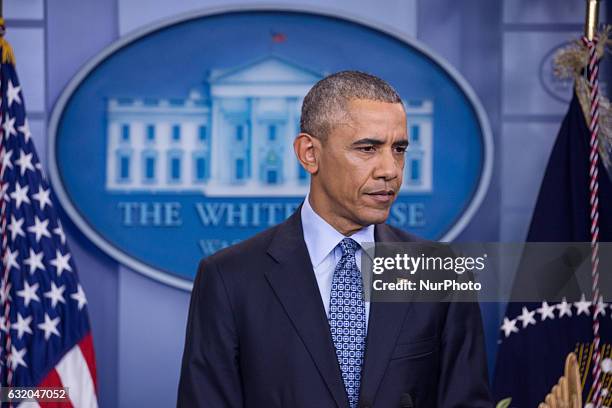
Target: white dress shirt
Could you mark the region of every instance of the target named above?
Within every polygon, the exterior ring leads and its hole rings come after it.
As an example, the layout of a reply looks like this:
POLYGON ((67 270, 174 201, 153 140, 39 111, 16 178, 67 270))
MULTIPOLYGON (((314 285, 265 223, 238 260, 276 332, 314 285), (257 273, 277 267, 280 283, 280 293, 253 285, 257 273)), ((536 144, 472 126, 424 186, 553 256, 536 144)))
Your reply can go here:
MULTIPOLYGON (((301 217, 305 241, 326 313, 329 319, 329 309, 332 280, 335 268, 342 255, 342 251, 338 244, 346 237, 329 224, 313 210, 309 202, 309 196, 307 195, 301 210, 301 217)), ((354 233, 350 238, 354 239, 360 246, 355 255, 358 269, 361 270, 361 256, 364 243, 374 243, 374 225, 369 225, 354 233)), ((370 302, 365 302, 365 311, 366 333, 368 325, 370 302)))

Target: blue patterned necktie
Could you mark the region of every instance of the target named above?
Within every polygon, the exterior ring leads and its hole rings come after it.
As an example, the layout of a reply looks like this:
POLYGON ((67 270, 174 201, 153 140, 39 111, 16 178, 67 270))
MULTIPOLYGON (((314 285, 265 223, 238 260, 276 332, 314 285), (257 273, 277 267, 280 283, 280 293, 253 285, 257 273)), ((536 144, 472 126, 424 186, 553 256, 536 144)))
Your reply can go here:
POLYGON ((363 297, 363 287, 362 278, 356 263, 355 253, 359 246, 357 242, 350 238, 345 238, 339 243, 343 254, 336 266, 332 280, 329 314, 329 323, 338 361, 351 408, 357 407, 361 380, 361 370, 363 362, 366 334, 365 323, 365 303, 363 297))

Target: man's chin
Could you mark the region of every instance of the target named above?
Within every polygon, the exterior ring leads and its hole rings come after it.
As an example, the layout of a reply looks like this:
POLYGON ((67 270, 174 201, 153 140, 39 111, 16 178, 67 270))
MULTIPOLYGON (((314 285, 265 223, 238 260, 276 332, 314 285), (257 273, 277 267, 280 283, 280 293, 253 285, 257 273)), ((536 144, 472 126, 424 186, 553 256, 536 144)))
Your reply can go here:
POLYGON ((362 213, 360 218, 362 221, 362 225, 366 226, 368 225, 385 223, 389 215, 390 207, 383 209, 368 209, 362 213))

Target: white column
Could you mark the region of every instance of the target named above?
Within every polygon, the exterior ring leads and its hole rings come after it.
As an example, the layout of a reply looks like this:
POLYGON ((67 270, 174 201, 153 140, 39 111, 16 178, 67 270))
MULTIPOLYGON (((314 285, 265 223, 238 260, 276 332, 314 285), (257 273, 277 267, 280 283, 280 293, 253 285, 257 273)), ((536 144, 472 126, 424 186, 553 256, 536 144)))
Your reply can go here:
POLYGON ((297 99, 293 97, 286 98, 288 115, 284 135, 285 133, 285 149, 283 159, 283 170, 286 184, 291 185, 298 185, 297 159, 293 151, 293 141, 297 133, 296 124, 296 109, 297 99))
POLYGON ((224 162, 221 158, 222 128, 221 115, 220 115, 218 103, 214 97, 213 98, 211 109, 212 112, 210 125, 210 146, 211 150, 210 157, 210 180, 212 184, 222 184, 222 171, 221 166, 224 162))
POLYGON ((258 131, 260 129, 256 122, 256 110, 259 106, 259 98, 250 97, 248 100, 248 105, 250 120, 249 118, 250 126, 249 130, 251 137, 251 155, 250 159, 251 167, 251 177, 250 184, 260 185, 260 176, 259 172, 260 168, 260 158, 259 151, 262 145, 262 135, 258 131))
MULTIPOLYGON (((131 187, 143 187, 143 175, 142 168, 143 164, 141 155, 143 150, 146 137, 146 122, 137 121, 136 119, 131 118, 127 121, 130 127, 130 133, 129 144, 132 153, 130 163, 130 169, 131 187)), ((150 186, 146 187, 150 189, 150 186)))
POLYGON ((107 166, 106 169, 106 190, 116 188, 116 181, 118 176, 117 171, 118 164, 116 160, 116 154, 121 136, 121 124, 114 119, 109 122, 108 129, 106 157, 107 166))
MULTIPOLYGON (((155 178, 154 189, 159 189, 168 185, 169 185, 169 173, 168 169, 169 165, 167 147, 169 143, 169 138, 164 138, 164 135, 162 135, 157 123, 153 123, 155 130, 155 142, 150 147, 155 154, 155 178)), ((143 134, 143 148, 146 143, 146 125, 143 134)), ((140 169, 144 170, 144 162, 139 165, 140 169)), ((141 152, 139 152, 139 161, 142 156, 141 152)))

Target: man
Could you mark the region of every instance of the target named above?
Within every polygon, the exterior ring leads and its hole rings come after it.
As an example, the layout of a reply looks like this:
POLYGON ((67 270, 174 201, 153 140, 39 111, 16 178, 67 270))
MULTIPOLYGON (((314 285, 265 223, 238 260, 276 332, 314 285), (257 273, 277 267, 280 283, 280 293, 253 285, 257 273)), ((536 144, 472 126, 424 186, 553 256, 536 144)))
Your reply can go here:
POLYGON ((417 407, 492 407, 489 397, 481 318, 477 303, 366 303, 359 269, 363 243, 413 241, 417 238, 384 223, 401 186, 407 137, 406 114, 399 95, 383 80, 361 72, 343 71, 324 78, 310 90, 302 105, 301 132, 293 142, 297 158, 311 176, 310 192, 298 210, 283 223, 201 261, 192 294, 178 397, 179 407, 417 407))

